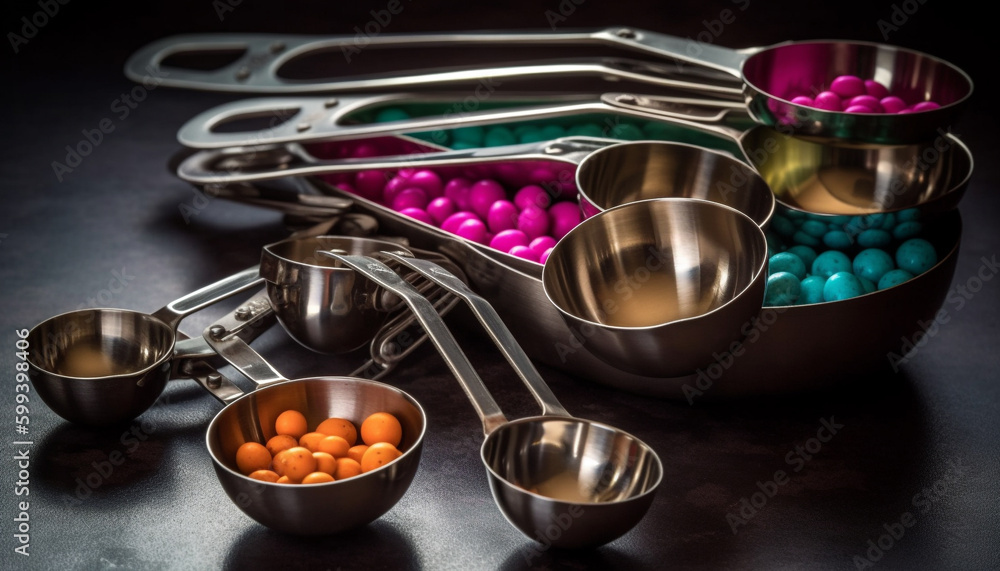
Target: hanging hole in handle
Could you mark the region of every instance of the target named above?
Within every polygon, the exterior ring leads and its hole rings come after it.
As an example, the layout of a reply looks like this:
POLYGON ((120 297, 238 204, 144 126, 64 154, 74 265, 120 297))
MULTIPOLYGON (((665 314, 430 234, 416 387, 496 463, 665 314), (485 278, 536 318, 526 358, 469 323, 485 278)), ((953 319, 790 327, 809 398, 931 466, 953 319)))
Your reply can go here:
POLYGON ((247 53, 247 48, 233 48, 211 49, 200 48, 181 51, 169 55, 160 62, 160 68, 170 68, 197 71, 215 71, 226 67, 237 61, 247 53))
POLYGON ((224 133, 265 132, 272 130, 286 123, 302 110, 297 107, 290 107, 243 114, 225 118, 211 125, 209 131, 213 133, 224 133))

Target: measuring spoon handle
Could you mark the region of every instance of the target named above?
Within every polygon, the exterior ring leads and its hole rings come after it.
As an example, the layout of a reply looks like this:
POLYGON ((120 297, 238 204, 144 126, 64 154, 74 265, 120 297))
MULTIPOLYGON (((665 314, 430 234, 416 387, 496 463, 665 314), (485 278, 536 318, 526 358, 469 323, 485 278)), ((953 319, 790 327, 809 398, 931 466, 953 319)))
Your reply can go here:
POLYGON ((486 300, 474 292, 462 281, 443 268, 430 261, 407 257, 391 252, 383 252, 384 255, 411 269, 462 299, 466 302, 515 371, 525 384, 541 407, 543 415, 570 416, 540 375, 535 367, 495 310, 486 300))
POLYGON ((506 419, 498 405, 449 330, 430 302, 422 296, 405 280, 379 261, 368 257, 347 255, 329 251, 319 251, 319 253, 339 261, 384 288, 399 296, 410 308, 444 359, 449 368, 454 374, 482 420, 485 434, 489 434, 498 427, 506 423, 506 419))
POLYGON ((254 266, 188 294, 170 303, 153 313, 152 315, 169 325, 175 331, 181 320, 188 315, 224 299, 255 286, 263 283, 263 279, 259 275, 259 266, 254 266))

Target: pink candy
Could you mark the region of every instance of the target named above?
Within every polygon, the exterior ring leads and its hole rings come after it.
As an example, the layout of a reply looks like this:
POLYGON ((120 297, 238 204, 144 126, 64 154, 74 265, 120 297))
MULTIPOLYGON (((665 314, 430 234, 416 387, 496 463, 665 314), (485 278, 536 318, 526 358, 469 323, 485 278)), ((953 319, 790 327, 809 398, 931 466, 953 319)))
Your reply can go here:
POLYGON ((841 98, 835 93, 831 91, 823 91, 815 97, 813 106, 819 109, 831 111, 841 111, 843 110, 841 98))
POLYGON ((489 243, 490 247, 501 251, 507 253, 515 246, 522 246, 527 247, 529 243, 528 237, 521 230, 512 229, 497 233, 489 243))
POLYGON ((478 219, 474 213, 466 211, 459 211, 448 217, 441 225, 441 229, 454 234, 460 225, 467 220, 474 219, 478 219))
POLYGON ((892 95, 881 98, 880 103, 887 113, 898 113, 907 108, 906 103, 900 98, 892 95))
POLYGON ((530 185, 522 188, 515 194, 514 203, 521 211, 529 206, 535 206, 541 208, 548 208, 552 202, 545 190, 536 185, 530 185))
POLYGON ((441 196, 430 201, 426 208, 427 212, 436 224, 440 225, 450 216, 455 213, 456 209, 454 202, 449 197, 441 196))
POLYGON ((889 96, 889 91, 884 85, 874 80, 865 80, 864 82, 865 90, 867 94, 877 98, 882 99, 889 96))
POLYGON ((457 209, 461 211, 465 211, 470 210, 469 199, 469 195, 472 183, 468 180, 463 178, 456 178, 449 181, 444 188, 444 195, 452 200, 457 209))
POLYGON ((412 174, 408 180, 408 186, 424 190, 428 198, 437 198, 443 194, 443 184, 440 178, 435 172, 427 170, 420 170, 412 174))
POLYGON ((806 95, 796 95, 790 101, 794 104, 829 111, 853 113, 881 113, 900 114, 927 111, 939 108, 939 104, 933 101, 921 101, 910 105, 898 96, 891 95, 887 87, 873 79, 864 80, 854 75, 840 75, 833 79, 828 89, 819 93, 813 98, 806 95))
POLYGON ((433 221, 430 215, 425 211, 419 208, 405 208, 399 211, 402 214, 418 220, 427 224, 433 225, 433 221))
POLYGON ((850 98, 867 93, 865 83, 859 77, 848 75, 842 75, 834 79, 830 85, 830 90, 841 98, 850 98))
POLYGON ((544 235, 549 231, 550 221, 546 211, 536 206, 530 206, 521 211, 517 219, 517 228, 523 232, 529 239, 534 239, 544 235))
POLYGON ((387 186, 385 174, 383 172, 375 170, 359 171, 355 177, 354 186, 357 193, 363 197, 375 201, 380 201, 383 197, 383 188, 387 186))
POLYGON ((493 203, 506 198, 506 193, 503 187, 496 181, 489 179, 484 179, 473 184, 469 192, 469 205, 471 210, 484 219, 488 216, 489 210, 493 203))
POLYGON ((393 210, 400 211, 407 208, 413 208, 424 209, 428 203, 427 195, 424 190, 417 188, 407 188, 398 193, 394 198, 392 202, 392 206, 393 210))
POLYGON ((570 202, 561 202, 555 204, 549 209, 548 214, 550 218, 550 235, 557 240, 560 239, 581 222, 581 211, 577 204, 570 202))
POLYGON ((532 261, 537 262, 539 261, 540 254, 534 250, 527 246, 516 245, 510 249, 509 254, 532 261))
POLYGON ((487 230, 486 226, 481 220, 474 218, 470 218, 460 224, 454 233, 461 237, 474 242, 484 244, 487 242, 487 230))
POLYGON ((518 210, 514 203, 506 200, 496 200, 489 208, 487 215, 487 224, 490 231, 496 233, 517 227, 518 221, 518 210))

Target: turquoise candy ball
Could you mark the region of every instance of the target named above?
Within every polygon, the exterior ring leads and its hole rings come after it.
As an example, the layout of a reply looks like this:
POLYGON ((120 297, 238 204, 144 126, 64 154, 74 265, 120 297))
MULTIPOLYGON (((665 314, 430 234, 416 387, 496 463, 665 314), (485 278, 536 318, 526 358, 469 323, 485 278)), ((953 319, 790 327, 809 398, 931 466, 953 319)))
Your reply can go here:
POLYGON ((570 136, 602 137, 605 137, 605 134, 601 128, 601 127, 596 124, 590 123, 586 123, 571 127, 567 133, 570 136))
POLYGON ((645 137, 656 140, 673 140, 676 134, 677 128, 657 122, 650 121, 643 125, 642 129, 644 133, 645 137))
POLYGON ((914 207, 910 209, 904 210, 897 213, 897 218, 900 222, 915 221, 920 220, 921 216, 920 211, 914 207))
POLYGON ((799 230, 794 233, 792 237, 793 242, 797 244, 805 245, 815 247, 820 245, 821 241, 817 238, 803 231, 799 230))
POLYGON ((877 283, 882 276, 891 270, 895 269, 895 265, 891 256, 883 250, 875 248, 869 248, 858 253, 853 262, 852 268, 855 275, 877 283))
POLYGON ((858 277, 858 279, 862 285, 864 290, 865 294, 873 292, 877 290, 877 285, 872 281, 862 277, 858 277))
POLYGON ((786 217, 779 215, 773 215, 771 222, 771 229, 780 236, 791 237, 796 231, 793 223, 786 217))
POLYGON ((892 241, 892 235, 887 231, 879 229, 871 229, 862 231, 858 234, 856 240, 859 246, 863 248, 886 248, 892 241))
POLYGON ((407 119, 411 117, 407 112, 399 108, 390 107, 380 110, 376 115, 375 122, 387 122, 407 119))
POLYGON ((474 148, 479 148, 482 146, 466 142, 459 141, 454 143, 449 147, 455 150, 462 150, 474 148))
POLYGON ((852 238, 845 232, 841 230, 832 230, 823 235, 823 244, 832 249, 843 250, 849 249, 853 242, 852 238))
POLYGON ((829 278, 834 274, 840 272, 851 272, 852 268, 852 264, 850 258, 841 252, 834 250, 828 250, 818 255, 811 267, 811 273, 825 278, 829 278))
POLYGON ((508 128, 501 126, 497 126, 487 129, 484 141, 485 146, 490 147, 516 144, 517 141, 513 133, 508 128))
POLYGON ((799 257, 803 262, 806 268, 811 268, 817 256, 817 254, 813 248, 803 245, 796 245, 787 249, 786 251, 799 257))
POLYGON ((893 230, 893 236, 898 240, 904 240, 915 237, 922 231, 923 227, 922 223, 917 221, 907 221, 900 224, 895 228, 893 230))
POLYGON ((524 130, 517 134, 520 143, 524 144, 548 140, 544 135, 540 129, 534 128, 530 128, 524 130))
POLYGON ((566 130, 562 126, 558 125, 547 125, 542 127, 541 131, 546 140, 550 140, 560 138, 566 136, 566 130))
POLYGON ((896 263, 899 268, 907 271, 914 275, 918 275, 928 270, 937 263, 937 256, 933 246, 928 241, 918 238, 913 238, 902 243, 897 250, 895 255, 896 263))
POLYGON ((827 279, 816 275, 812 275, 803 280, 800 285, 800 296, 798 301, 799 305, 820 303, 824 302, 823 291, 827 279))
POLYGON ((794 254, 785 252, 776 254, 770 257, 769 262, 769 276, 781 272, 786 272, 790 273, 800 280, 805 278, 807 274, 806 267, 802 259, 794 254))
POLYGON ((827 225, 825 223, 815 220, 806 220, 802 225, 800 229, 803 232, 815 238, 822 238, 827 233, 828 229, 827 225))
POLYGON ((643 131, 638 127, 632 124, 622 123, 611 128, 609 135, 611 138, 632 141, 645 139, 643 131))
POLYGON ((885 213, 884 218, 882 222, 879 227, 880 229, 888 231, 893 231, 896 224, 896 218, 895 214, 891 213, 885 213))
POLYGON ((482 146, 484 142, 486 131, 482 126, 471 126, 454 129, 452 133, 453 138, 456 143, 460 142, 468 144, 472 146, 482 146))
POLYGON ((766 285, 764 300, 764 306, 779 306, 794 305, 797 301, 800 295, 800 280, 792 274, 787 272, 779 272, 769 276, 766 285))
POLYGON ((877 284, 878 290, 883 290, 903 283, 913 278, 913 274, 905 270, 899 269, 894 269, 883 275, 877 284))
POLYGON ((827 279, 823 289, 823 297, 824 301, 829 302, 844 300, 859 296, 865 294, 864 287, 857 277, 847 271, 842 271, 833 274, 827 279))

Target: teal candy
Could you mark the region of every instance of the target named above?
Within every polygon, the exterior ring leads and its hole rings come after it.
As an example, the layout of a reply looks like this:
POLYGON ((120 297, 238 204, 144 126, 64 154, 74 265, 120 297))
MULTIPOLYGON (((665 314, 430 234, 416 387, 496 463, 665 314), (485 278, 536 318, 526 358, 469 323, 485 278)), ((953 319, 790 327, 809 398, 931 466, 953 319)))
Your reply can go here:
POLYGON ((801 258, 794 254, 785 252, 773 255, 769 260, 769 275, 773 275, 777 273, 784 272, 790 273, 800 280, 805 278, 807 274, 806 267, 801 258))
POLYGON ((845 250, 851 247, 853 243, 851 237, 846 232, 839 230, 832 230, 823 235, 823 244, 830 248, 841 250, 845 250))
POLYGON ((779 235, 786 237, 791 237, 795 232, 795 226, 789 219, 780 215, 773 215, 771 223, 771 229, 779 235))
POLYGON ((878 229, 870 229, 864 231, 857 235, 857 244, 863 248, 886 248, 892 241, 892 237, 890 233, 884 230, 878 229))
POLYGON ((646 123, 642 128, 646 137, 657 140, 672 140, 676 137, 674 135, 677 129, 674 127, 657 122, 651 122, 646 123))
POLYGON ((919 210, 915 208, 904 210, 897 213, 897 217, 900 222, 917 221, 922 217, 919 210))
POLYGON ((387 122, 407 119, 411 117, 407 112, 399 108, 390 107, 383 109, 376 114, 375 122, 387 122))
POLYGON ((486 132, 484 144, 488 147, 511 145, 517 142, 513 134, 508 128, 501 126, 495 126, 497 127, 492 127, 486 132))
POLYGON ((823 290, 827 279, 820 276, 814 275, 808 277, 800 283, 800 290, 799 305, 820 303, 824 303, 823 290))
POLYGON ((886 273, 877 283, 878 290, 883 290, 903 283, 913 278, 913 274, 905 270, 895 269, 886 273))
POLYGON ((624 123, 616 125, 610 130, 609 135, 611 138, 632 141, 645 139, 645 136, 641 129, 631 124, 624 123))
POLYGON ((922 231, 923 227, 922 223, 917 221, 907 221, 898 225, 893 231, 893 236, 898 240, 904 240, 915 237, 922 231))
POLYGON ((811 268, 813 263, 817 257, 817 254, 813 248, 803 245, 796 245, 787 249, 787 252, 795 255, 799 257, 807 268, 811 268))
POLYGON ((528 129, 521 132, 518 137, 521 144, 530 143, 548 140, 544 135, 540 129, 534 128, 528 129))
POLYGON ((539 129, 537 127, 530 125, 521 124, 513 127, 512 131, 515 137, 519 139, 525 132, 539 129))
POLYGON ((815 238, 822 238, 827 233, 828 229, 825 223, 814 220, 806 220, 801 227, 801 231, 815 238))
POLYGON ((570 128, 567 133, 570 136, 602 137, 606 136, 600 126, 592 123, 587 123, 585 124, 577 125, 570 128))
POLYGON ((481 145, 472 144, 472 143, 463 142, 459 141, 452 144, 450 148, 457 150, 461 150, 481 147, 481 145))
POLYGON ((820 240, 813 236, 800 230, 795 232, 792 237, 793 242, 804 245, 815 247, 820 245, 820 240))
POLYGON ((811 267, 811 274, 818 275, 826 279, 839 272, 850 272, 852 268, 851 260, 844 253, 834 250, 828 250, 818 255, 811 267))
POLYGON ((892 213, 885 213, 884 219, 881 225, 880 224, 880 229, 888 231, 892 231, 896 224, 896 216, 892 213))
POLYGON ((566 130, 562 126, 556 125, 547 125, 542 127, 541 131, 546 140, 550 140, 560 138, 566 136, 566 130))
POLYGON ((848 215, 838 215, 827 218, 828 223, 841 229, 847 224, 851 221, 852 217, 848 215))
POLYGON ((485 139, 486 131, 484 127, 480 126, 472 126, 453 129, 452 134, 453 138, 456 143, 460 142, 469 144, 473 146, 482 146, 485 139))
POLYGON ((855 275, 872 281, 877 283, 883 275, 896 268, 892 256, 880 249, 876 248, 871 248, 859 252, 853 261, 852 268, 855 275))
POLYGON ((844 300, 859 296, 865 293, 864 287, 857 277, 847 271, 842 271, 833 274, 827 279, 823 289, 823 297, 824 301, 829 302, 844 300))
POLYGON ((895 255, 896 263, 899 268, 907 271, 914 275, 918 275, 928 270, 937 263, 937 258, 936 253, 932 245, 925 240, 918 238, 914 238, 908 240, 901 244, 897 250, 895 255))
POLYGON ((801 288, 799 279, 791 273, 785 272, 779 272, 770 276, 767 280, 764 299, 764 306, 777 306, 794 305, 797 301, 800 295, 801 288))
POLYGON ((865 278, 856 276, 862 285, 864 290, 865 294, 873 292, 877 290, 877 285, 873 282, 865 278))

